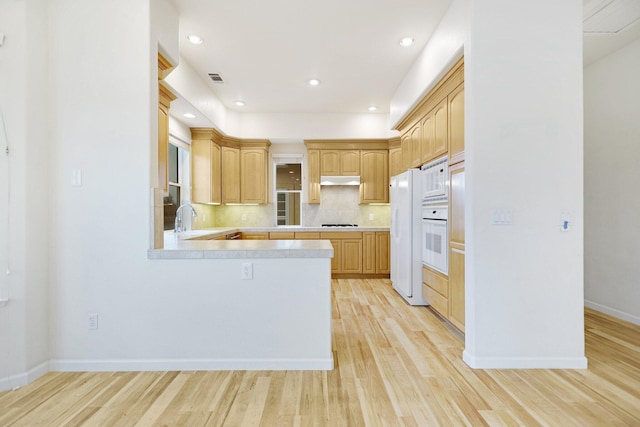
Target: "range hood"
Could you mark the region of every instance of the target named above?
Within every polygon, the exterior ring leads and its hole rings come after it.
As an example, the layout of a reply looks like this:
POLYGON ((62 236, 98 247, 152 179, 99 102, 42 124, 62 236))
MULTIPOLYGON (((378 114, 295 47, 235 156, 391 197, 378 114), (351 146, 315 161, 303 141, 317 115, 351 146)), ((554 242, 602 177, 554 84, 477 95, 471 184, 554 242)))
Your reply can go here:
POLYGON ((320 176, 320 186, 360 186, 360 176, 320 176))

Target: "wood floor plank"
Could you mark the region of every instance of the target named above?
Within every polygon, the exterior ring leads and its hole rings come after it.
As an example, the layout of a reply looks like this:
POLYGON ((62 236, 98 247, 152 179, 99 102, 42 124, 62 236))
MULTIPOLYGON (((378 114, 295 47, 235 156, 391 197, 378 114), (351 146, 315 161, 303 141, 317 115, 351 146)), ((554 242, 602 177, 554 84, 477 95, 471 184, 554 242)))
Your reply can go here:
POLYGON ((411 307, 393 290, 388 279, 340 279, 332 281, 333 350, 335 369, 331 371, 258 371, 50 373, 20 389, 0 393, 0 426, 247 426, 487 426, 640 426, 640 327, 591 310, 585 310, 585 348, 590 367, 585 370, 472 370, 461 359, 464 343, 460 335, 428 307, 411 307))

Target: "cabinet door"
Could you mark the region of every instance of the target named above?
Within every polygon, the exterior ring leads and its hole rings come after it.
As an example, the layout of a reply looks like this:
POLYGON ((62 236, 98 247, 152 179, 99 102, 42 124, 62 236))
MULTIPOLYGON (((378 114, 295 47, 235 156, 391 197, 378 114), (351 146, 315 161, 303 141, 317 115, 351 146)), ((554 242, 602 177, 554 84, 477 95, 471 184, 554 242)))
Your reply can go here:
POLYGON ((250 203, 267 204, 267 154, 265 150, 261 149, 243 149, 240 150, 241 162, 241 180, 240 184, 241 196, 241 203, 250 203))
POLYGON ((308 150, 308 204, 320 204, 320 150, 308 150))
POLYGON ((465 240, 465 234, 464 213, 465 205, 464 201, 465 183, 464 163, 460 163, 453 166, 449 169, 450 177, 450 208, 449 213, 450 217, 449 226, 449 231, 450 241, 464 246, 465 240))
POLYGON ((422 147, 422 129, 421 122, 419 122, 412 128, 411 133, 410 143, 411 147, 411 167, 419 167, 422 163, 422 153, 421 149, 422 147))
POLYGON ((410 132, 408 132, 402 137, 401 141, 402 163, 402 169, 405 170, 411 168, 411 157, 412 157, 410 132))
POLYGON ((348 239, 342 241, 342 273, 362 273, 362 239, 348 239))
POLYGON ((221 197, 220 147, 209 139, 205 140, 199 140, 193 139, 191 146, 191 159, 192 163, 191 178, 192 195, 191 200, 195 203, 221 203, 221 197))
POLYGON ((169 124, 169 108, 161 105, 160 104, 158 112, 158 186, 166 191, 168 190, 168 146, 169 124))
POLYGON ((434 157, 434 149, 435 131, 433 113, 431 112, 422 120, 422 143, 421 147, 422 155, 421 160, 423 164, 426 163, 434 157))
POLYGON ((435 128, 434 146, 433 156, 436 157, 447 153, 448 147, 448 108, 447 99, 444 99, 433 111, 434 128, 435 128))
POLYGON ((464 333, 465 327, 465 254, 462 250, 452 247, 449 253, 449 289, 450 293, 449 300, 449 320, 464 333))
POLYGON ((334 253, 333 257, 331 260, 331 274, 337 274, 342 273, 342 240, 334 240, 330 240, 333 247, 334 253))
POLYGON ((449 131, 448 137, 449 139, 449 163, 452 164, 464 160, 464 86, 460 84, 448 97, 449 131))
POLYGON ((240 166, 239 149, 230 147, 221 147, 222 159, 221 163, 222 167, 222 203, 240 203, 240 166))
POLYGON ((363 254, 362 269, 362 273, 367 274, 376 274, 376 232, 363 232, 363 254))
POLYGON ((403 172, 402 165, 402 148, 394 148, 389 150, 389 173, 390 177, 398 174, 403 172))
POLYGON ((360 150, 340 150, 340 175, 346 176, 351 175, 360 175, 360 150))
POLYGON ((340 150, 320 150, 320 175, 336 176, 340 175, 340 150))
POLYGON ((362 169, 361 173, 360 196, 360 203, 387 203, 389 199, 389 191, 388 154, 387 150, 362 150, 361 155, 361 163, 362 169))
POLYGON ((376 274, 390 274, 390 232, 376 232, 376 274))

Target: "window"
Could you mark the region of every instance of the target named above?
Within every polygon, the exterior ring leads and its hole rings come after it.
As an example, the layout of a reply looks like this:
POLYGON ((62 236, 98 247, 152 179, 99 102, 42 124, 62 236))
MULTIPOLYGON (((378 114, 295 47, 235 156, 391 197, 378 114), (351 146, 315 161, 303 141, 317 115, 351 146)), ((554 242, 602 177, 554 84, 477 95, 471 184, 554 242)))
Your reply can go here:
POLYGON ((168 194, 164 200, 164 230, 173 230, 175 223, 176 211, 181 204, 189 202, 190 198, 189 183, 189 152, 185 144, 170 138, 170 142, 168 148, 168 194))
POLYGON ((301 225, 301 207, 302 185, 302 167, 301 163, 279 163, 277 160, 275 166, 275 180, 276 193, 275 197, 276 203, 276 225, 301 225))

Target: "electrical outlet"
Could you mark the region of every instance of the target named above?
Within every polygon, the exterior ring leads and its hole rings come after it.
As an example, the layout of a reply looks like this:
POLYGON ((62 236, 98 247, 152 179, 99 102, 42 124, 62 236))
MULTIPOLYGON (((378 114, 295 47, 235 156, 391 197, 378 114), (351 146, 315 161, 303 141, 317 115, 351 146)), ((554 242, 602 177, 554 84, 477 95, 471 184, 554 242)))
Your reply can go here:
POLYGON ((98 313, 88 314, 88 329, 90 330, 94 330, 98 329, 98 313))
POLYGON ((241 266, 241 279, 244 280, 252 280, 253 278, 253 267, 252 263, 242 263, 241 266))
POLYGON ((374 220, 374 215, 373 213, 369 213, 369 220, 372 221, 374 220))

